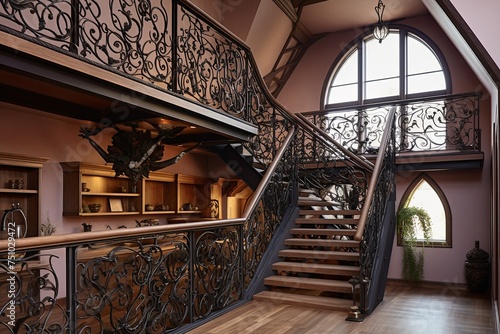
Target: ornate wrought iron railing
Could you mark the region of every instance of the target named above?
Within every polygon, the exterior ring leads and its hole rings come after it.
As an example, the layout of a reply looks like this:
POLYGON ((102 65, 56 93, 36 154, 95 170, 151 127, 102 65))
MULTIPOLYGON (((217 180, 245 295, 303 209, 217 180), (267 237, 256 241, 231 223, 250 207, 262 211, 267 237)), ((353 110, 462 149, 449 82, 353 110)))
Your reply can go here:
POLYGON ((184 224, 180 226, 159 226, 143 228, 81 233, 66 235, 20 239, 4 248, 6 241, 1 241, 2 257, 0 261, 0 271, 2 291, 9 292, 0 296, 0 331, 7 333, 142 333, 149 332, 168 333, 203 318, 241 299, 243 291, 243 218, 225 222, 184 224), (12 259, 28 250, 35 250, 41 253, 22 258, 12 259), (60 284, 65 280, 60 268, 66 268, 66 284, 60 284), (66 259, 58 257, 65 253, 66 259), (66 292, 66 298, 59 299, 66 292))
MULTIPOLYGON (((451 95, 401 101, 390 104, 399 106, 396 122, 396 152, 453 151, 480 151, 479 102, 480 95, 474 94, 451 95)), ((353 152, 360 154, 375 154, 380 144, 384 127, 387 123, 388 107, 382 104, 356 107, 340 110, 329 110, 318 113, 303 113, 309 120, 324 131, 330 134, 332 138, 353 152)))
POLYGON ((395 138, 395 122, 396 106, 388 112, 387 121, 381 141, 375 166, 371 176, 365 203, 362 210, 357 231, 354 238, 360 241, 360 275, 352 280, 353 285, 360 285, 360 311, 365 312, 371 312, 381 300, 376 301, 376 297, 380 295, 380 288, 383 294, 387 273, 390 254, 393 240, 395 227, 394 223, 395 217, 395 209, 390 210, 389 200, 394 201, 393 195, 395 190, 395 155, 396 151, 395 138), (383 285, 378 284, 380 280, 385 280, 383 285), (388 254, 383 253, 385 249, 389 249, 388 254))
POLYGON ((48 333, 107 333, 112 332, 135 333, 153 332, 164 333, 183 331, 184 326, 200 321, 244 298, 245 292, 286 211, 293 203, 292 189, 294 185, 295 165, 291 163, 296 131, 291 131, 284 142, 284 146, 278 150, 277 157, 266 172, 264 179, 244 214, 245 218, 211 222, 205 222, 80 233, 75 234, 0 241, 0 276, 4 278, 0 283, 7 293, 0 297, 0 330, 10 333, 25 332, 48 333), (66 285, 61 285, 61 269, 66 272, 66 285), (25 257, 18 256, 28 251, 41 253, 25 257), (65 260, 58 257, 59 253, 66 254, 65 260))
MULTIPOLYGON (((25 305, 16 327, 37 331, 41 329, 55 333, 66 327, 72 333, 117 332, 138 333, 146 331, 171 332, 231 305, 241 298, 288 207, 293 201, 292 190, 296 184, 317 190, 322 197, 336 203, 343 208, 361 208, 365 200, 369 166, 356 160, 304 127, 294 132, 294 124, 302 124, 280 106, 268 93, 249 50, 244 44, 185 1, 110 1, 103 7, 103 2, 80 0, 0 0, 0 30, 13 34, 157 88, 189 98, 200 103, 257 125, 260 131, 253 142, 244 144, 256 161, 267 168, 265 181, 244 219, 145 228, 140 231, 91 232, 82 235, 20 239, 16 246, 19 251, 44 251, 33 258, 20 259, 12 270, 8 258, 0 260, 3 272, 14 277, 16 294, 0 306, 5 313, 12 299, 16 305, 25 305), (61 313, 57 298, 61 293, 60 278, 54 268, 53 261, 62 261, 68 270, 66 281, 66 313, 61 313), (54 250, 64 244, 65 260, 57 258, 54 250), (32 298, 27 291, 40 290, 40 298, 32 298), (42 262, 43 268, 31 268, 34 262, 42 262), (89 258, 93 251, 102 255, 89 258), (26 270, 11 271, 24 265, 26 270)), ((9 325, 8 312, 0 317, 0 326, 15 332, 9 325)), ((0 241, 2 253, 8 256, 8 241, 0 241)))
POLYGON ((288 113, 275 102, 267 91, 249 48, 236 37, 186 1, 178 0, 163 1, 157 0, 136 1, 116 0, 103 1, 85 0, 0 0, 0 30, 29 40, 83 61, 165 91, 180 95, 258 126, 261 134, 253 142, 246 145, 257 161, 266 166, 271 162, 290 128, 288 113))

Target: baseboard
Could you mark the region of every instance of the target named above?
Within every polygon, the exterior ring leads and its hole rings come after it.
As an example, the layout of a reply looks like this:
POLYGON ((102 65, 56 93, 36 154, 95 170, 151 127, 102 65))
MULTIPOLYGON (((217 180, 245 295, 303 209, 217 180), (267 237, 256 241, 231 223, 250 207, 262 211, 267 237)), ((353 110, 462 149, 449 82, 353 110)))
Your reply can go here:
POLYGON ((499 312, 497 300, 493 300, 492 298, 492 309, 493 315, 492 315, 495 326, 495 329, 496 333, 500 333, 500 325, 499 312))
POLYGON ((387 278, 387 284, 393 286, 405 286, 409 287, 414 286, 422 287, 432 289, 441 289, 445 288, 450 289, 456 291, 466 292, 468 289, 466 283, 455 283, 445 282, 427 281, 423 280, 418 282, 413 282, 406 280, 401 279, 387 278))

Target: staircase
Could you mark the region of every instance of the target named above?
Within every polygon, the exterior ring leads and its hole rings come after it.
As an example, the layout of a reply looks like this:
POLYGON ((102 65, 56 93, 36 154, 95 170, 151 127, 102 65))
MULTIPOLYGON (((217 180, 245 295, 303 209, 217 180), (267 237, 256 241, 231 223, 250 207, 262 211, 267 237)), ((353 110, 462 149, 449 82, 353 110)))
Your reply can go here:
POLYGON ((291 238, 285 240, 284 244, 287 248, 280 251, 279 255, 282 261, 274 263, 271 268, 277 273, 264 279, 264 284, 270 289, 252 296, 257 300, 323 309, 346 311, 352 306, 352 285, 348 282, 353 276, 359 276, 359 242, 353 240, 360 211, 356 210, 345 210, 337 209, 335 203, 324 201, 309 190, 301 190, 299 196, 299 217, 295 219, 295 226, 290 231, 291 238))

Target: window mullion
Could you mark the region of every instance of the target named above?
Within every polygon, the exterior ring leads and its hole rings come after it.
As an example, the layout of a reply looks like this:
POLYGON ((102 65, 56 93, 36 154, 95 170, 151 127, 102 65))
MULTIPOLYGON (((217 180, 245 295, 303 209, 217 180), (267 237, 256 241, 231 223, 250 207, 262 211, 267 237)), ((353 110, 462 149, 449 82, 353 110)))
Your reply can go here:
POLYGON ((400 55, 399 59, 400 71, 400 100, 405 99, 406 95, 407 80, 408 66, 407 40, 407 31, 402 29, 401 29, 399 34, 400 40, 400 55))

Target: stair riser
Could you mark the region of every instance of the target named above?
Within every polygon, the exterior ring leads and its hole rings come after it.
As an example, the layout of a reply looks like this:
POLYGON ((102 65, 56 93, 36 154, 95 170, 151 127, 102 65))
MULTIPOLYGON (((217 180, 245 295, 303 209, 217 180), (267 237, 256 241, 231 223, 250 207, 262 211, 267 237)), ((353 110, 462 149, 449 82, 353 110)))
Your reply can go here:
POLYGON ((279 273, 287 273, 294 274, 301 273, 314 274, 329 275, 350 277, 359 275, 359 270, 353 269, 336 270, 334 269, 313 269, 305 267, 296 266, 290 267, 285 267, 277 266, 273 265, 272 268, 279 273))
POLYGON ((296 238, 298 239, 289 239, 285 240, 285 246, 295 246, 316 247, 339 248, 359 248, 359 242, 348 240, 345 241, 341 240, 316 239, 302 239, 296 238))
POLYGON ((295 289, 301 289, 319 291, 323 291, 343 293, 352 293, 352 288, 350 287, 333 286, 316 284, 311 284, 295 282, 296 283, 290 282, 278 282, 271 279, 266 278, 263 283, 268 286, 272 286, 279 287, 295 289))

